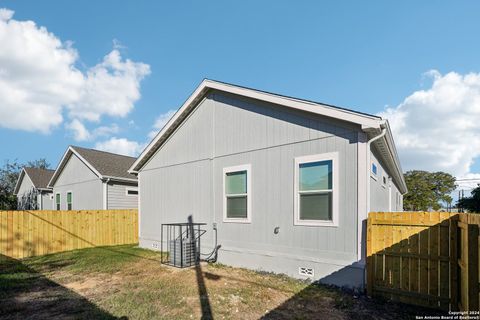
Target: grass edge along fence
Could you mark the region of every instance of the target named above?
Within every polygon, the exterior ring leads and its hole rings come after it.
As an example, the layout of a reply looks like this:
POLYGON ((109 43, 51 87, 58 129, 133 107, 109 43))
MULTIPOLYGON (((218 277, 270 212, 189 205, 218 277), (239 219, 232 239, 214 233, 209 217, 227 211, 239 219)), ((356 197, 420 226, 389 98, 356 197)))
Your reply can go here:
POLYGON ((479 309, 480 300, 479 293, 479 235, 480 215, 476 214, 437 212, 370 212, 367 222, 367 293, 372 297, 378 296, 406 303, 449 310, 475 311, 479 309))
POLYGON ((91 210, 69 211, 36 211, 32 210, 18 211, 0 211, 0 254, 17 259, 65 251, 92 247, 138 243, 138 210, 134 209, 124 210, 91 210))

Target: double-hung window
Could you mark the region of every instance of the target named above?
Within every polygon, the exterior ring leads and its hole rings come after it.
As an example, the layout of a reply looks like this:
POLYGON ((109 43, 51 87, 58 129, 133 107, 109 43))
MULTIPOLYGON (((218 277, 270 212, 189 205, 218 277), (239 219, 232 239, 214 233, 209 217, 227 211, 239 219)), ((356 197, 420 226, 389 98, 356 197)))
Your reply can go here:
POLYGON ((234 167, 224 168, 223 173, 224 201, 224 213, 223 217, 225 222, 236 222, 247 223, 251 222, 251 165, 243 165, 234 167))
POLYGON ((300 157, 295 159, 295 178, 294 197, 295 225, 330 226, 338 226, 338 185, 337 160, 338 156, 335 151, 334 153, 330 153, 300 157))
POLYGON ((61 197, 60 193, 56 193, 55 198, 56 210, 61 210, 61 197))
POLYGON ((71 191, 67 192, 67 210, 72 210, 73 199, 72 198, 73 196, 71 191))

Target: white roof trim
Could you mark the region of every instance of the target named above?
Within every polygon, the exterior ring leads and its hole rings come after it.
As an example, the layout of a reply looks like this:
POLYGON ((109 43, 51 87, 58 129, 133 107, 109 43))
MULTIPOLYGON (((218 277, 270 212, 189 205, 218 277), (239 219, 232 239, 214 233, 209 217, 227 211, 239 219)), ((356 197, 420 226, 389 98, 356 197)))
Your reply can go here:
POLYGON ((71 146, 69 146, 64 154, 55 171, 51 179, 48 184, 48 187, 54 188, 52 183, 55 183, 58 178, 58 177, 63 170, 69 158, 72 154, 75 154, 91 171, 101 179, 103 178, 101 174, 87 161, 71 146))
POLYGON ((381 155, 390 170, 390 172, 394 179, 394 181, 402 194, 404 194, 408 191, 407 188, 400 162, 395 146, 392 133, 390 127, 388 120, 385 120, 385 124, 387 131, 384 137, 378 140, 373 142, 373 143, 381 153, 381 155), (386 149, 388 152, 381 152, 386 149))
POLYGON ((127 172, 133 174, 137 173, 154 152, 157 144, 166 134, 170 133, 172 129, 186 112, 198 102, 208 90, 213 89, 272 103, 299 110, 339 119, 366 127, 379 128, 383 120, 377 117, 359 113, 349 110, 334 107, 323 104, 278 95, 270 93, 205 79, 202 82, 161 130, 143 151, 127 172))
MULTIPOLYGON (((25 175, 29 176, 28 175, 26 171, 23 167, 20 173, 19 177, 16 183, 14 190, 13 195, 17 195, 18 194, 18 190, 21 184, 21 181, 23 181, 25 175)), ((31 178, 30 179, 31 181, 31 178)))
POLYGON ((363 131, 373 133, 380 132, 383 126, 387 125, 387 134, 381 139, 374 142, 374 144, 385 144, 388 150, 387 154, 383 154, 395 172, 393 174, 404 194, 407 190, 400 163, 393 140, 393 138, 388 121, 378 117, 328 105, 284 96, 211 80, 205 79, 201 83, 156 136, 151 141, 130 168, 128 172, 132 174, 138 174, 139 171, 155 153, 158 148, 185 118, 184 116, 198 104, 207 92, 211 89, 230 93, 291 108, 342 120, 348 122, 360 125, 363 131))

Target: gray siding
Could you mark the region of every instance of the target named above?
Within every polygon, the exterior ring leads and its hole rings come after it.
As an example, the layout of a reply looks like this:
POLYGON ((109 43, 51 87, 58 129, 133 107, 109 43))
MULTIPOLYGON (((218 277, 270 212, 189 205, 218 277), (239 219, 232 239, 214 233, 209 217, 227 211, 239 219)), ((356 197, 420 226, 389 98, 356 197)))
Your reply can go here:
POLYGON ((392 211, 403 211, 403 196, 399 191, 397 187, 394 183, 392 183, 391 200, 392 207, 392 211))
POLYGON ((109 182, 107 188, 107 209, 127 209, 138 208, 138 195, 126 195, 126 188, 137 188, 137 184, 128 184, 113 182, 115 183, 109 182))
POLYGON ((371 163, 369 167, 370 173, 370 211, 403 211, 403 198, 393 180, 389 181, 391 177, 390 173, 385 168, 385 167, 379 159, 376 151, 374 148, 371 152, 371 161, 377 165, 377 175, 375 176, 371 171, 371 163), (383 176, 387 180, 384 184, 383 176))
MULTIPOLYGON (((53 187, 54 198, 56 193, 60 193, 61 197, 61 210, 67 210, 66 199, 67 192, 72 191, 73 195, 73 210, 98 210, 103 209, 103 188, 101 180, 74 154, 72 154, 53 187)), ((55 207, 55 198, 53 206, 55 207)))
MULTIPOLYGON (((139 174, 140 188, 140 245, 150 247, 160 240, 160 224, 170 222, 186 222, 188 216, 192 214, 194 221, 209 223, 203 244, 213 244, 212 222, 218 223, 218 243, 223 246, 218 258, 220 262, 257 269, 271 270, 298 276, 298 266, 312 266, 316 268, 315 278, 327 279, 332 274, 351 267, 357 259, 357 143, 359 128, 343 122, 230 95, 215 93, 203 102, 150 160, 139 174), (297 226, 293 224, 294 178, 294 157, 326 153, 335 151, 339 154, 339 227, 297 226), (251 164, 252 198, 252 220, 250 224, 223 223, 223 167, 251 164), (274 227, 280 227, 279 235, 273 233, 274 227)), ((345 285, 352 285, 360 281, 358 276, 354 281, 347 276, 345 285)))
POLYGON ((34 187, 33 183, 26 173, 24 176, 21 183, 17 194, 17 198, 19 199, 26 193, 32 190, 34 187))
POLYGON ((53 205, 52 192, 48 192, 42 191, 42 192, 38 197, 38 206, 40 210, 51 210, 53 209, 53 205))
MULTIPOLYGON (((43 191, 41 191, 41 193, 37 195, 37 205, 39 210, 51 210, 53 207, 52 201, 50 198, 51 192, 43 191)), ((32 181, 31 180, 27 174, 25 174, 20 185, 17 196, 18 201, 16 202, 20 203, 20 199, 22 198, 24 194, 29 192, 30 191, 35 188, 32 181)))

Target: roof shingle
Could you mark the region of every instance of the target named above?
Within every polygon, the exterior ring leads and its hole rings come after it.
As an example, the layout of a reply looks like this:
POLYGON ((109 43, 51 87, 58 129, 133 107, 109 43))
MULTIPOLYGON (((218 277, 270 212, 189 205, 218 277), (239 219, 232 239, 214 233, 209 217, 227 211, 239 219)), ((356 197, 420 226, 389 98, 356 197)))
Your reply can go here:
POLYGON ((71 147, 77 152, 92 166, 103 176, 130 179, 137 180, 137 177, 127 172, 131 165, 135 162, 136 158, 112 153, 108 152, 91 149, 84 148, 76 146, 71 147))
POLYGON ((53 175, 55 171, 56 170, 44 169, 28 167, 24 167, 24 169, 32 181, 32 182, 37 189, 44 189, 48 188, 48 184, 53 175))

